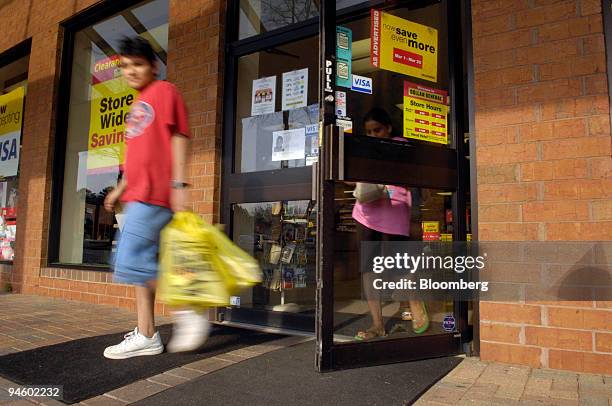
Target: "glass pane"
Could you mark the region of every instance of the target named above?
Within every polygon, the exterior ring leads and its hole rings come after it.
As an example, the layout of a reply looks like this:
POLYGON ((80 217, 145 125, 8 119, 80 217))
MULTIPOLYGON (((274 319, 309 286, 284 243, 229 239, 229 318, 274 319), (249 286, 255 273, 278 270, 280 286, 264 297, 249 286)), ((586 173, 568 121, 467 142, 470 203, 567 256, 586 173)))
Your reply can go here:
POLYGON ((304 166, 312 164, 318 155, 318 89, 318 45, 317 38, 310 38, 241 57, 238 61, 238 70, 236 116, 235 172, 252 172, 304 166))
POLYGON ((313 0, 240 0, 239 23, 239 39, 242 39, 261 34, 296 23, 308 20, 319 16, 319 1, 313 0))
POLYGON ((0 140, 2 147, 0 154, 2 158, 2 164, 0 168, 0 261, 12 261, 14 256, 17 222, 17 209, 20 153, 21 145, 21 128, 19 122, 23 123, 23 108, 24 104, 23 97, 27 92, 27 79, 29 60, 29 55, 6 65, 0 67, 0 95, 5 95, 0 103, 0 140))
POLYGON ((358 203, 352 194, 356 186, 352 184, 338 184, 336 191, 336 228, 334 240, 336 245, 334 265, 334 322, 335 342, 354 342, 359 336, 367 340, 416 336, 412 328, 421 326, 423 304, 426 304, 431 326, 422 334, 431 335, 448 333, 443 326, 444 319, 453 313, 453 300, 424 302, 412 296, 404 290, 398 290, 391 294, 383 294, 371 288, 375 276, 371 273, 362 273, 359 264, 363 241, 443 241, 452 239, 452 193, 440 190, 403 187, 387 185, 387 196, 367 203, 358 203), (401 221, 402 215, 407 220, 401 221))
POLYGON ((156 53, 159 79, 166 79, 168 4, 167 0, 153 0, 122 12, 76 33, 75 37, 72 71, 62 205, 59 262, 66 263, 104 265, 109 263, 116 223, 114 215, 103 210, 103 201, 108 191, 116 185, 123 162, 123 142, 124 120, 137 93, 128 87, 123 80, 119 69, 119 41, 122 37, 139 35, 148 40, 156 53))
POLYGON ((307 314, 313 314, 315 306, 315 290, 316 286, 315 271, 316 249, 316 208, 313 201, 302 200, 300 201, 290 201, 234 204, 233 209, 233 239, 242 248, 258 260, 264 274, 264 283, 240 294, 239 307, 307 314))
POLYGON ((448 110, 453 107, 448 105, 449 77, 447 14, 445 5, 441 3, 413 10, 406 6, 384 7, 388 2, 373 10, 381 11, 380 17, 373 20, 371 15, 338 26, 338 69, 337 90, 342 93, 336 98, 344 102, 337 107, 337 116, 345 130, 355 135, 366 135, 366 119, 375 107, 383 111, 388 120, 384 124, 392 129, 383 136, 389 138, 400 138, 410 143, 452 147, 454 143, 449 131, 448 110), (375 62, 373 49, 379 49, 379 60, 375 62), (381 28, 376 30, 372 27, 374 23, 381 28), (381 34, 373 36, 372 31, 381 34))

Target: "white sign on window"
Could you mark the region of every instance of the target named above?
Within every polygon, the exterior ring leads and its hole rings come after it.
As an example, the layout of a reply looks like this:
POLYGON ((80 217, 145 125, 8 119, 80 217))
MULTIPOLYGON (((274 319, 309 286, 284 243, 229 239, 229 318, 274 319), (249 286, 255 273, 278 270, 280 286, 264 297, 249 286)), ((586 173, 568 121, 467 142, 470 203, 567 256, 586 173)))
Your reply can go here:
POLYGON ((276 76, 271 76, 258 79, 253 81, 252 90, 252 99, 251 116, 254 116, 273 113, 275 108, 276 86, 276 76))
POLYGON ((282 110, 288 110, 295 109, 307 106, 308 80, 308 68, 283 73, 283 83, 282 106, 282 110))
POLYGON ((297 129, 278 131, 273 132, 273 142, 272 161, 276 161, 300 159, 304 159, 305 155, 305 128, 299 128, 297 129))

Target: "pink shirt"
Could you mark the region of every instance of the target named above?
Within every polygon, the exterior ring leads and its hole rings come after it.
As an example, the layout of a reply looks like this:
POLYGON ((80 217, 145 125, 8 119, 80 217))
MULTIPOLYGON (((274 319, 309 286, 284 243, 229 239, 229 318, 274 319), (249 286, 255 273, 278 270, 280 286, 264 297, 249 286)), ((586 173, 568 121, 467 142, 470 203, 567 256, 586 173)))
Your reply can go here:
POLYGON ((410 221, 412 201, 411 192, 405 188, 397 186, 388 185, 389 198, 383 198, 367 203, 361 203, 357 201, 353 209, 352 215, 354 219, 366 227, 373 230, 388 234, 410 236, 410 221))

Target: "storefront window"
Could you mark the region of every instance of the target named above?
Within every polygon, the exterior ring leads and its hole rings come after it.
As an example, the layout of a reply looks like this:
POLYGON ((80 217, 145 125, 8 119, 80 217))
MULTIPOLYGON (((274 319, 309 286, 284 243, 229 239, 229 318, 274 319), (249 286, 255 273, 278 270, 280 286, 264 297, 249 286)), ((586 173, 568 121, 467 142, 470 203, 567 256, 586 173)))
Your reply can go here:
POLYGON ((253 172, 310 165, 317 160, 318 152, 318 38, 310 38, 241 57, 238 61, 237 104, 236 109, 236 137, 235 172, 253 172))
POLYGON ((319 15, 319 1, 311 0, 240 0, 239 27, 240 25, 239 39, 242 39, 261 34, 296 23, 308 20, 319 15))
POLYGON ((106 195, 117 183, 122 168, 124 156, 124 143, 123 134, 125 117, 136 95, 135 91, 127 87, 121 76, 119 66, 119 42, 122 37, 139 35, 150 42, 157 56, 158 79, 166 79, 168 40, 168 0, 155 0, 141 3, 76 33, 74 41, 64 176, 62 204, 59 261, 65 263, 104 265, 109 263, 116 224, 115 216, 103 210, 103 202, 106 195))
POLYGON ((25 93, 27 89, 27 76, 29 60, 28 55, 0 68, 0 261, 12 261, 14 257, 15 240, 16 236, 17 208, 19 172, 19 164, 25 93))

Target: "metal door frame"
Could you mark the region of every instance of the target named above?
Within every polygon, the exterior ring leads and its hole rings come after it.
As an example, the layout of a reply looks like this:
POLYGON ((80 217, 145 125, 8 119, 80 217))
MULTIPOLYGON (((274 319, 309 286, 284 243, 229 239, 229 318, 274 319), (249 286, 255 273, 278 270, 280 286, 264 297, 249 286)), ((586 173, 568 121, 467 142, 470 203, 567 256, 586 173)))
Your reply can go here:
MULTIPOLYGON (((321 0, 319 27, 320 55, 320 157, 313 180, 318 204, 317 245, 316 336, 317 340, 315 366, 319 372, 451 355, 462 352, 462 346, 472 338, 472 332, 467 323, 467 302, 455 302, 454 311, 459 332, 438 335, 391 339, 378 341, 334 344, 334 227, 334 184, 338 181, 356 179, 374 182, 388 178, 388 168, 376 164, 376 155, 372 151, 373 141, 354 137, 344 138, 335 123, 334 97, 335 93, 336 39, 336 5, 334 0, 321 0)), ((453 217, 455 221, 452 240, 459 241, 466 231, 466 195, 469 190, 469 149, 464 138, 468 124, 463 113, 467 107, 466 86, 464 79, 463 39, 466 1, 439 0, 434 2, 422 1, 411 2, 411 5, 420 4, 444 3, 448 12, 449 64, 449 93, 452 108, 449 119, 449 129, 454 135, 455 144, 453 149, 392 145, 379 145, 389 154, 400 148, 403 154, 410 154, 416 158, 425 151, 431 154, 437 154, 437 158, 427 160, 436 168, 448 168, 438 178, 430 179, 416 177, 410 180, 412 185, 418 187, 443 187, 453 191, 453 217)))

